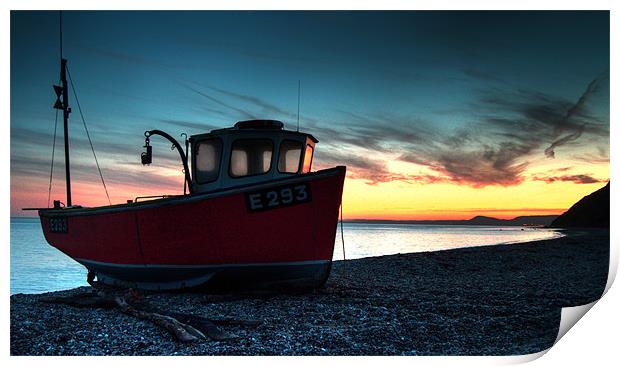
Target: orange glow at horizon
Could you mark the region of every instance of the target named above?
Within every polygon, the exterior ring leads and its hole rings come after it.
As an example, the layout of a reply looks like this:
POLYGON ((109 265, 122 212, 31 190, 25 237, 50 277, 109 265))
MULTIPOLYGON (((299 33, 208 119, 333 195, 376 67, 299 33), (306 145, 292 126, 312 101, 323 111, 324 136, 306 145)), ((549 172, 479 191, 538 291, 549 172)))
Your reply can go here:
POLYGON ((487 216, 503 219, 510 219, 518 216, 539 215, 558 215, 562 213, 584 196, 604 186, 606 182, 591 184, 575 184, 571 182, 557 182, 552 184, 536 181, 527 181, 519 185, 506 187, 498 186, 489 186, 482 188, 474 188, 468 186, 444 183, 424 184, 414 184, 395 181, 368 186, 365 181, 357 179, 346 179, 343 197, 343 218, 348 219, 422 220, 467 219, 477 216, 487 216))
MULTIPOLYGON (((16 182, 11 181, 11 216, 37 216, 36 211, 23 211, 22 208, 43 208, 48 207, 48 198, 47 183, 42 180, 35 180, 18 184, 20 189, 15 189, 16 182)), ((140 186, 137 184, 112 184, 106 182, 110 196, 111 204, 117 204, 124 203, 128 200, 133 200, 137 197, 148 196, 175 195, 183 194, 183 182, 182 177, 178 177, 179 184, 178 188, 148 185, 140 186)), ((87 207, 107 206, 109 204, 101 183, 88 183, 76 181, 72 181, 72 204, 87 207)), ((66 202, 66 195, 64 182, 60 181, 54 185, 50 199, 50 207, 53 203, 53 200, 59 200, 64 203, 66 202)))
MULTIPOLYGON (((488 186, 481 188, 475 188, 465 185, 447 182, 441 183, 415 183, 397 180, 369 185, 367 180, 351 177, 353 171, 348 171, 345 183, 343 198, 343 219, 425 220, 469 219, 478 215, 506 219, 528 215, 559 215, 584 196, 604 186, 606 182, 590 184, 577 184, 570 182, 560 182, 548 183, 525 178, 521 184, 510 186, 488 186)), ((149 170, 165 180, 166 185, 146 184, 149 180, 141 179, 132 184, 108 183, 108 189, 113 204, 123 203, 138 196, 164 195, 175 195, 182 194, 183 180, 177 169, 164 169, 149 170)), ((25 207, 47 207, 47 181, 42 176, 37 179, 21 180, 11 179, 11 216, 35 216, 37 211, 21 211, 25 207)), ((108 204, 101 182, 84 183, 77 180, 73 182, 73 204, 87 207, 104 206, 108 204)), ((588 169, 600 180, 605 180, 609 175, 609 163, 605 164, 589 164, 588 169)), ((414 170, 410 164, 405 165, 396 163, 391 165, 391 170, 397 173, 420 174, 428 171, 414 170)), ((57 181, 54 186, 51 199, 65 200, 64 182, 57 181)), ((531 174, 536 174, 538 168, 534 167, 531 174)))

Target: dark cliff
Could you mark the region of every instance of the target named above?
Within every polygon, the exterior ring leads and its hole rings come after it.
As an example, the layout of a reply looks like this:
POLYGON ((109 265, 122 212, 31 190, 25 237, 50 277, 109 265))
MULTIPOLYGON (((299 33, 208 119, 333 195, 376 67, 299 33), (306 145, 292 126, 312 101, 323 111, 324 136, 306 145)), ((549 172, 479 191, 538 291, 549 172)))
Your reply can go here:
POLYGON ((610 224, 610 185, 608 181, 606 186, 584 197, 576 203, 569 209, 552 222, 551 227, 561 228, 568 227, 586 227, 609 228, 610 224))

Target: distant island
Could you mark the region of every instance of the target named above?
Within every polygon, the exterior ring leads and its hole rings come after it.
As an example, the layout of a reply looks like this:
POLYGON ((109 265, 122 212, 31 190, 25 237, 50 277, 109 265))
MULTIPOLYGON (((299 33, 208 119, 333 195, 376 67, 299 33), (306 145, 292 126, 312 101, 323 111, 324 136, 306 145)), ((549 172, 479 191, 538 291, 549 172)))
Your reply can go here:
POLYGON ((581 227, 606 228, 610 228, 610 183, 608 182, 606 186, 584 197, 576 203, 568 210, 554 220, 550 226, 556 228, 581 227))
POLYGON ((485 216, 476 216, 468 220, 382 220, 360 219, 345 220, 345 222, 354 223, 383 224, 402 224, 425 225, 467 225, 490 226, 549 226, 559 215, 533 215, 531 216, 519 216, 512 219, 501 219, 485 216))

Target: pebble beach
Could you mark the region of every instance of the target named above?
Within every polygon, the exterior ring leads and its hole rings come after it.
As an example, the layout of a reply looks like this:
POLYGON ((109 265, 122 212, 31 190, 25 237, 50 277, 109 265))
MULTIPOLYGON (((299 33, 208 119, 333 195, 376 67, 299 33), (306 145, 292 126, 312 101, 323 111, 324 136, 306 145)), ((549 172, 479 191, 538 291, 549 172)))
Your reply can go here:
POLYGON ((561 307, 582 305, 596 300, 602 295, 607 279, 609 259, 609 230, 570 230, 561 238, 518 244, 478 247, 431 252, 393 255, 334 262, 330 277, 324 288, 302 292, 255 292, 223 294, 187 293, 142 293, 145 299, 163 309, 202 316, 219 321, 219 328, 232 336, 225 340, 208 339, 189 343, 179 343, 165 330, 153 324, 126 315, 113 308, 80 308, 41 301, 47 297, 92 292, 90 287, 36 295, 14 294, 10 300, 10 349, 12 355, 513 355, 539 352, 552 346, 557 336, 561 307))

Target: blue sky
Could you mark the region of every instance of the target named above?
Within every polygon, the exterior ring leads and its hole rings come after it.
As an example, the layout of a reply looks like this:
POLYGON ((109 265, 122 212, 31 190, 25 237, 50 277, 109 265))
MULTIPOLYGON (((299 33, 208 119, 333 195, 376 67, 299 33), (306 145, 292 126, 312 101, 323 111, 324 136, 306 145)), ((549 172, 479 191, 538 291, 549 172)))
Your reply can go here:
MULTIPOLYGON (((169 169, 163 174, 152 170, 140 171, 139 159, 145 129, 160 128, 178 137, 182 131, 192 135, 249 118, 281 119, 289 129, 295 127, 297 104, 297 81, 301 80, 301 128, 319 137, 318 166, 348 164, 350 177, 374 185, 393 180, 429 183, 439 181, 476 187, 517 185, 554 169, 578 166, 578 162, 609 164, 609 12, 107 12, 64 12, 64 53, 105 175, 112 187, 149 187, 173 190, 183 187, 175 154, 163 143, 156 144, 156 161, 169 169), (387 165, 391 160, 415 165, 421 169, 394 170, 387 165)), ((52 84, 59 79, 58 12, 11 12, 11 164, 12 192, 46 192, 32 197, 32 206, 46 205, 54 117, 52 84), (27 189, 13 183, 26 176, 32 183, 27 189)), ((75 179, 95 184, 99 181, 74 99, 71 126, 75 179)), ((596 182, 609 177, 574 169, 567 177, 588 176, 596 182)), ((58 158, 55 192, 62 193, 62 162, 58 158)))

